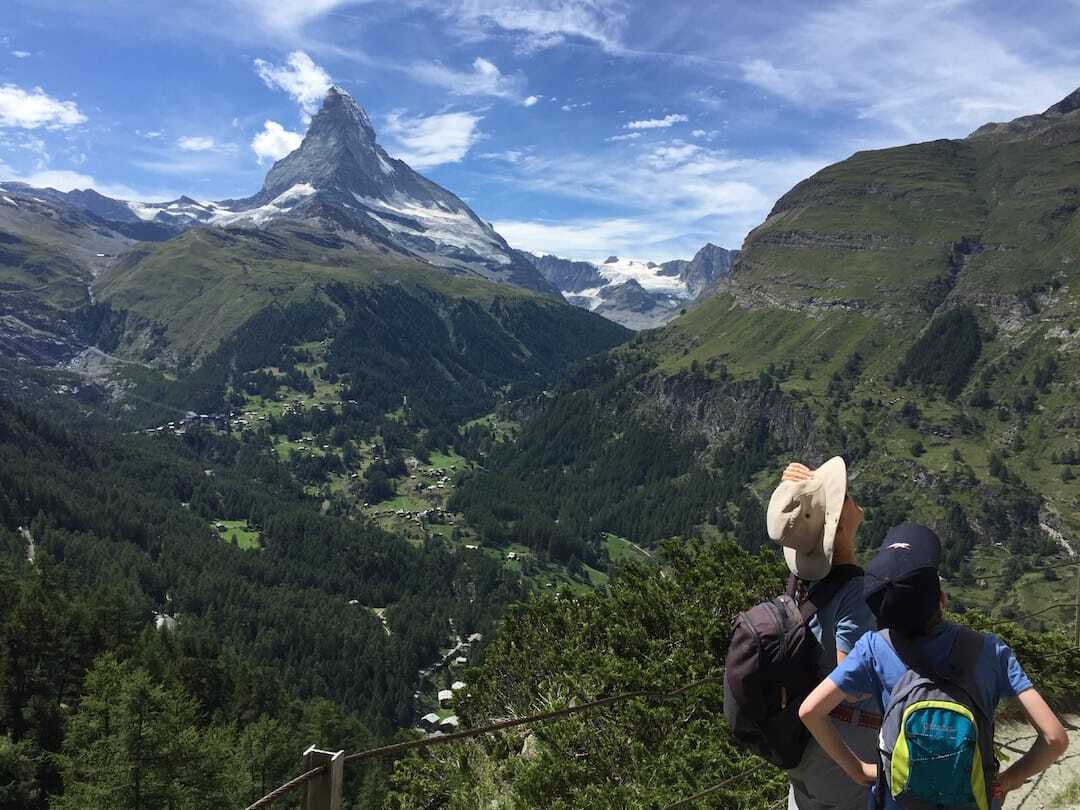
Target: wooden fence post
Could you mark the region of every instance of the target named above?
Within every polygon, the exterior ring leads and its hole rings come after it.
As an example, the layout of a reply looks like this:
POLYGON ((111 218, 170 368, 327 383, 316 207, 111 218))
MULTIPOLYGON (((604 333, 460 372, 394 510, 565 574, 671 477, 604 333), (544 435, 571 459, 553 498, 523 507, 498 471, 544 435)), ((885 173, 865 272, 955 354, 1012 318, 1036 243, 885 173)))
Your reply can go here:
POLYGON ((303 810, 342 810, 343 802, 344 751, 331 752, 318 749, 313 744, 303 753, 303 767, 305 771, 323 765, 329 766, 318 776, 308 781, 304 795, 303 810))

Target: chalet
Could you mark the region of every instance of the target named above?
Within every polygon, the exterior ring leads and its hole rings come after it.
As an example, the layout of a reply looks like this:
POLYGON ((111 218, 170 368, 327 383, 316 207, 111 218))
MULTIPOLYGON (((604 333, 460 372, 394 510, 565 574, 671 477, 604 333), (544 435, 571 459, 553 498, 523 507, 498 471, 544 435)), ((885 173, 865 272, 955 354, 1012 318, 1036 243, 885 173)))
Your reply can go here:
POLYGON ((448 734, 458 731, 460 727, 460 721, 456 715, 453 715, 442 720, 439 724, 438 730, 448 734))
POLYGON ((459 656, 454 659, 454 664, 458 666, 464 666, 468 664, 468 658, 464 656, 459 656))
POLYGON ((433 712, 431 712, 423 716, 420 720, 420 724, 422 728, 428 731, 434 731, 438 729, 440 721, 439 715, 433 712))
POLYGON ((462 681, 455 681, 451 686, 451 691, 455 693, 465 689, 466 687, 466 683, 462 681))
POLYGON ((162 613, 155 613, 154 618, 155 630, 170 632, 175 631, 177 623, 177 621, 175 617, 162 613))
POLYGON ((478 633, 475 633, 468 636, 467 640, 470 644, 479 642, 483 639, 482 634, 478 633))
POLYGON ((474 544, 466 544, 465 547, 466 550, 477 550, 478 546, 474 544))
POLYGON ((454 700, 454 692, 448 689, 443 689, 438 692, 438 700, 441 708, 448 708, 454 700))
POLYGON ((518 556, 516 552, 508 552, 506 556, 507 561, 508 560, 516 560, 518 556))

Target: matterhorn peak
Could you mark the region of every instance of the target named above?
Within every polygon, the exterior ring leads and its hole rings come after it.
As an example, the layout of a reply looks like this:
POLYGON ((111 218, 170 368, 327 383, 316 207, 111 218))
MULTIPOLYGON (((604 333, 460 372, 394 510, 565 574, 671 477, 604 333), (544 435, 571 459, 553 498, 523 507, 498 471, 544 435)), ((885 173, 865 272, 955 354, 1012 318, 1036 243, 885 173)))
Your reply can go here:
POLYGON ((360 136, 364 140, 374 143, 375 139, 374 129, 365 111, 349 93, 336 85, 332 85, 328 90, 320 109, 313 118, 308 133, 326 128, 341 129, 345 132, 360 136))
POLYGON ((378 189, 394 171, 388 155, 377 144, 375 131, 367 114, 351 95, 337 86, 331 85, 318 112, 313 116, 300 147, 276 163, 267 175, 260 197, 263 202, 276 197, 299 184, 306 184, 318 190, 348 190, 379 196, 378 189))

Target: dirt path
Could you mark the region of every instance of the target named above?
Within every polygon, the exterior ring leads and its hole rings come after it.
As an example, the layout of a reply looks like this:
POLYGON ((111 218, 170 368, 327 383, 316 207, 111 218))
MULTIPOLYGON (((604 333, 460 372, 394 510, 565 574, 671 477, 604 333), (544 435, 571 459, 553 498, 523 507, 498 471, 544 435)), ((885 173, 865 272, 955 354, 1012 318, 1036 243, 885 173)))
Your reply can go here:
MULTIPOLYGON (((1003 810, 1044 810, 1051 807, 1062 808, 1080 808, 1080 804, 1060 805, 1053 804, 1068 786, 1080 779, 1080 717, 1072 716, 1064 719, 1071 740, 1070 747, 1065 756, 1049 769, 1017 790, 1008 795, 1003 810)), ((1025 723, 1010 723, 997 726, 997 742, 1003 746, 1013 760, 1024 753, 1034 738, 1033 730, 1025 723)))

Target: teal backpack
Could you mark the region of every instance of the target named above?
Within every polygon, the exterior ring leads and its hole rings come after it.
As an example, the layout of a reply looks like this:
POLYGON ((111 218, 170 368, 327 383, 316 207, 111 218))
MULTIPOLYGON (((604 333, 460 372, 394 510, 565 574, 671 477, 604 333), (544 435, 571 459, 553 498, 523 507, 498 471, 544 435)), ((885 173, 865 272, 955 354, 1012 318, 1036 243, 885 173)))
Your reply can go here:
POLYGON ((998 766, 994 753, 993 709, 983 705, 974 677, 985 636, 961 626, 948 661, 931 663, 921 657, 916 642, 887 630, 878 632, 908 668, 892 692, 883 716, 880 740, 878 807, 883 805, 886 793, 904 810, 990 810, 992 785, 998 766))

